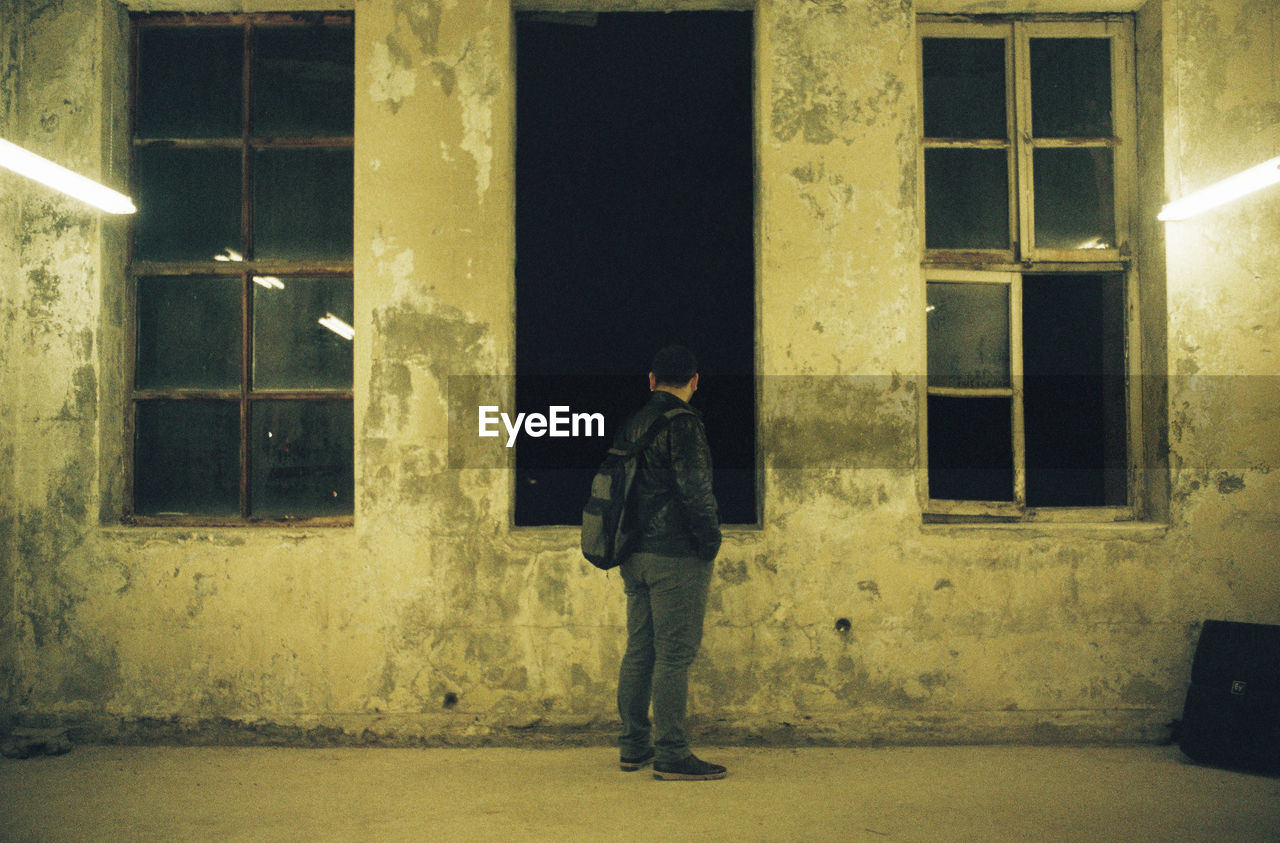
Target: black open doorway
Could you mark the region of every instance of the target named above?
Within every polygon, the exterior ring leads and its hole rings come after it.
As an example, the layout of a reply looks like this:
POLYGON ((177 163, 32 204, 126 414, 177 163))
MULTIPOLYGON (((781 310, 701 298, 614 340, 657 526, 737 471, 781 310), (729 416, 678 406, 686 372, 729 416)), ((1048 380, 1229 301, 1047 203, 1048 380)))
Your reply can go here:
POLYGON ((604 438, 520 437, 517 445, 515 519, 518 525, 578 524, 593 472, 620 423, 648 398, 646 375, 653 352, 674 341, 691 346, 699 357, 703 383, 693 402, 704 413, 716 468, 715 488, 724 523, 756 523, 754 335, 754 189, 752 141, 752 19, 749 12, 523 14, 517 18, 516 291, 517 411, 545 413, 551 405, 604 414, 604 438))

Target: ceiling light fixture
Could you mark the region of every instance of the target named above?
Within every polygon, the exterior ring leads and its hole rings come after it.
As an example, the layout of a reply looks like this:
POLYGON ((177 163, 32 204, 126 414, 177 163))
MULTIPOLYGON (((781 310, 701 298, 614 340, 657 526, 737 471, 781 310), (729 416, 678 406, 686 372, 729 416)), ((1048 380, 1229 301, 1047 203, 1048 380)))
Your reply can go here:
POLYGON ((137 208, 129 197, 72 171, 6 140, 0 139, 0 165, 10 170, 89 204, 111 214, 131 214, 136 212, 137 208))
POLYGON ((1188 196, 1166 204, 1159 214, 1158 219, 1164 221, 1182 220, 1273 184, 1280 182, 1280 157, 1277 157, 1211 185, 1188 196))

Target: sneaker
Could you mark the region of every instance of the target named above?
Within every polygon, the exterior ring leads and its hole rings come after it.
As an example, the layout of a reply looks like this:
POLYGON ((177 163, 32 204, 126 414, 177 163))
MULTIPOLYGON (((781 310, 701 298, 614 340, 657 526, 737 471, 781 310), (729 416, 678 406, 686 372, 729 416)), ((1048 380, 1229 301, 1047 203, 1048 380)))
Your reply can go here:
POLYGON ((721 779, 726 776, 728 770, 723 766, 702 761, 693 754, 679 761, 672 763, 655 763, 653 775, 655 779, 664 780, 706 780, 721 779))
POLYGON ((652 762, 655 754, 652 748, 643 755, 631 758, 625 757, 620 757, 620 769, 625 772, 634 772, 646 766, 652 762))

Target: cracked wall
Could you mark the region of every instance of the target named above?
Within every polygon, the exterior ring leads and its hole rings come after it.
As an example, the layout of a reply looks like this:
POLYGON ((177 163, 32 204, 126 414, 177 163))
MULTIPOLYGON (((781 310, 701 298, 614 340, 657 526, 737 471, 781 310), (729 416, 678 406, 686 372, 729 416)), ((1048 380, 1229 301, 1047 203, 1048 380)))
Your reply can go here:
MULTIPOLYGON (((716 569, 703 652, 693 670, 691 711, 700 736, 836 742, 1155 740, 1180 709, 1199 620, 1210 617, 1278 623, 1276 462, 1277 194, 1262 194, 1163 235, 1148 219, 1166 198, 1276 154, 1276 9, 1251 0, 1150 0, 1139 16, 1143 319, 1160 329, 1142 339, 1149 450, 1171 467, 1170 489, 1152 522, 1126 524, 924 525, 917 487, 923 337, 913 4, 904 0, 756 3, 757 286, 763 523, 729 530, 716 569)), ((540 739, 608 741, 624 624, 621 585, 581 560, 573 528, 511 528, 512 482, 505 456, 486 462, 457 440, 478 400, 509 402, 514 361, 514 100, 511 4, 497 0, 364 0, 356 4, 355 277, 356 514, 352 529, 174 529, 121 526, 125 329, 122 228, 5 176, 0 194, 0 435, 0 713, 73 722, 88 736, 273 742, 476 743, 540 739)), ((121 91, 126 39, 121 7, 107 0, 63 0, 39 6, 0 0, 0 121, 38 151, 94 173, 123 173, 121 91)), ((219 3, 139 0, 131 8, 209 10, 219 3)), ((690 4, 620 0, 598 8, 688 8, 690 4)))

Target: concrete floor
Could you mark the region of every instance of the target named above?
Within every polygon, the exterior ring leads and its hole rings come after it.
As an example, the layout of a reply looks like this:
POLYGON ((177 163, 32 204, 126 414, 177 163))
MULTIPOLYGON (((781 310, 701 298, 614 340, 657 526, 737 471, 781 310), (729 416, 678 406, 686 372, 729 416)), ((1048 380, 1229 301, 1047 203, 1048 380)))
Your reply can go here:
POLYGON ((827 749, 706 748, 699 755, 730 767, 729 778, 716 782, 658 782, 648 772, 621 773, 610 749, 331 749, 124 747, 80 746, 66 756, 0 761, 0 840, 36 840, 579 840, 1126 840, 1280 841, 1280 779, 1194 766, 1171 747, 927 747, 827 749))

